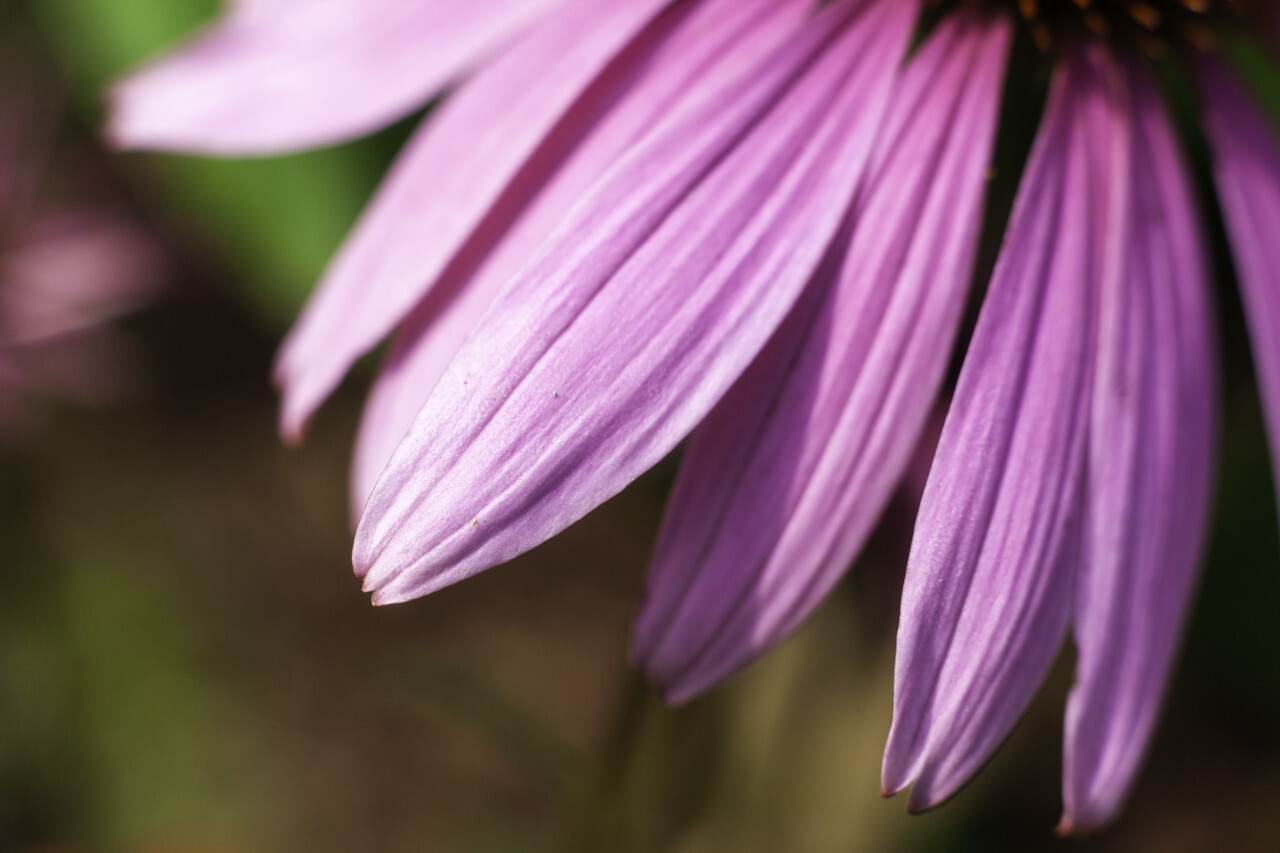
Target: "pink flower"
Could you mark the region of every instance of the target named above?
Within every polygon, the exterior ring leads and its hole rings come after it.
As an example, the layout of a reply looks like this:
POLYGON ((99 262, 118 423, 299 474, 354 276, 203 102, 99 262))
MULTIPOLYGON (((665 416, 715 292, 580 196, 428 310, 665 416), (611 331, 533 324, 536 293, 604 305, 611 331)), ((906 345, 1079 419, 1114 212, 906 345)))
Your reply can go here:
POLYGON ((35 399, 59 398, 92 405, 112 399, 128 386, 127 342, 108 322, 150 300, 161 281, 161 262, 156 244, 144 228, 112 204, 67 197, 76 191, 77 163, 54 143, 59 109, 51 87, 42 84, 38 65, 19 44, 5 42, 0 70, 0 433, 10 439, 30 425, 35 399))
MULTIPOLYGON (((404 150, 284 346, 278 365, 284 434, 293 439, 356 358, 399 329, 365 412, 353 473, 356 568, 378 604, 412 599, 518 555, 580 518, 690 437, 657 547, 634 649, 672 700, 702 691, 785 636, 819 603, 859 551, 908 464, 941 384, 967 299, 1003 78, 1048 61, 1040 54, 1007 71, 1014 17, 999 4, 943 4, 924 43, 907 53, 920 8, 914 0, 544 0, 323 2, 242 1, 206 36, 119 86, 111 134, 122 144, 233 153, 285 150, 347 138, 412 111, 446 84, 468 79, 426 121, 404 150)), ((1064 828, 1095 827, 1116 813, 1148 741, 1176 646, 1204 534, 1216 410, 1213 323, 1197 203, 1174 131, 1138 48, 1154 40, 1188 60, 1202 85, 1224 211, 1240 264, 1275 442, 1280 442, 1280 254, 1269 234, 1280 222, 1280 151, 1256 109, 1214 58, 1191 46, 1207 29, 1236 26, 1235 17, 1168 2, 1134 8, 1100 1, 1083 12, 1068 3, 1023 4, 1026 30, 1056 64, 1049 101, 924 490, 902 603, 894 721, 883 768, 886 791, 913 785, 911 806, 929 807, 955 792, 993 752, 1030 700, 1069 629, 1080 656, 1067 713, 1064 828)))

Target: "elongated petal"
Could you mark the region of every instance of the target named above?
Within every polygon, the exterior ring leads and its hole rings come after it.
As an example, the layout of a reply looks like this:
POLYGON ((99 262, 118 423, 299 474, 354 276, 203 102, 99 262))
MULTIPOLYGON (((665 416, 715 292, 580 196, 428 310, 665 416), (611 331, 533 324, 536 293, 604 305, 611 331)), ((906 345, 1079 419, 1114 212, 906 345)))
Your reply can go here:
POLYGON ((113 91, 108 134, 120 146, 220 154, 276 153, 335 143, 362 135, 412 112, 556 6, 560 0, 293 0, 234 5, 222 21, 187 45, 120 82, 113 91))
POLYGON ((667 512, 637 629, 636 654, 673 700, 682 700, 743 665, 795 627, 824 596, 860 549, 907 464, 943 372, 961 314, 981 216, 981 202, 1009 34, 1007 20, 987 21, 962 13, 950 16, 908 67, 895 90, 867 184, 852 212, 853 242, 843 244, 775 338, 693 435, 667 512))
POLYGON ((280 353, 275 376, 283 392, 281 430, 296 440, 313 411, 357 359, 379 342, 433 286, 447 295, 456 290, 550 174, 591 127, 612 91, 625 82, 624 68, 592 87, 617 53, 641 31, 666 0, 586 1, 550 18, 453 97, 410 140, 356 228, 332 264, 280 353))
POLYGON ((1198 67, 1204 114, 1213 155, 1213 169, 1220 202, 1236 266, 1264 406, 1276 481, 1280 483, 1280 241, 1280 149, 1269 121, 1233 79, 1228 71, 1212 58, 1204 57, 1198 67))
POLYGON ((1074 633, 1078 652, 1076 685, 1069 698, 1066 719, 1063 831, 1088 829, 1107 821, 1118 809, 1149 741, 1169 672, 1201 550, 1207 512, 1215 403, 1207 270, 1194 195, 1158 94, 1139 69, 1131 68, 1131 114, 1134 120, 1131 213, 1119 227, 1126 255, 1124 277, 1105 279, 1100 304, 1099 348, 1090 437, 1086 547, 1079 575, 1074 633))
MULTIPOLYGON (((426 299, 410 314, 369 396, 356 445, 352 474, 352 506, 357 519, 381 472, 465 338, 505 284, 521 269, 569 210, 636 140, 715 67, 733 47, 767 49, 803 11, 802 3, 771 0, 709 0, 691 9, 690 4, 675 7, 667 16, 690 9, 669 27, 656 26, 614 63, 615 67, 599 85, 610 87, 608 97, 588 96, 581 99, 591 108, 603 103, 608 112, 588 130, 560 167, 540 166, 540 171, 553 172, 509 227, 494 236, 493 246, 470 246, 468 252, 484 255, 476 264, 451 266, 426 299)), ((412 259, 420 255, 420 241, 409 241, 412 259)))
POLYGON ((516 555, 569 525, 661 458, 700 420, 754 357, 791 307, 834 233, 864 167, 892 77, 915 17, 912 3, 872 1, 821 6, 772 54, 756 55, 731 76, 706 80, 600 183, 535 262, 505 291, 448 369, 371 497, 356 537, 355 563, 378 602, 410 599, 516 555))
POLYGON ((911 808, 930 807, 954 793, 997 747, 1033 695, 1061 642, 1072 603, 1088 421, 1097 281, 1115 273, 1116 238, 1108 226, 1116 221, 1128 145, 1108 98, 1116 75, 1101 49, 1072 51, 1059 70, 1019 194, 1002 251, 961 374, 922 501, 904 586, 895 675, 894 717, 884 760, 883 786, 890 793, 912 784, 911 808))

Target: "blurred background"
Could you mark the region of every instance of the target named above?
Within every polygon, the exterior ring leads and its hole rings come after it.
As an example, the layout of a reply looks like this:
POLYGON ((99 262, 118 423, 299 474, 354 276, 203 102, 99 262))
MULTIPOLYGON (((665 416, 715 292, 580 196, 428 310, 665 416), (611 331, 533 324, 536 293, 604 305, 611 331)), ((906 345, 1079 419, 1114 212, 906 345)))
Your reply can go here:
MULTIPOLYGON (((781 648, 703 699, 667 709, 627 661, 628 630, 674 462, 665 463, 568 532, 517 561, 423 600, 375 610, 351 574, 345 497, 347 460, 369 365, 321 413, 302 451, 285 451, 277 439, 269 363, 279 339, 412 123, 349 146, 295 157, 236 162, 103 152, 96 141, 105 84, 218 12, 212 0, 0 0, 0 754, 0 851, 58 851, 719 851, 1274 850, 1280 826, 1280 546, 1268 456, 1240 313, 1224 261, 1221 306, 1226 378, 1218 508, 1204 579, 1162 726, 1128 808, 1116 825, 1085 840, 1057 840, 1062 705, 1071 680, 1068 651, 1022 725, 979 778, 944 808, 916 817, 878 795, 879 762, 890 711, 893 627, 913 508, 905 494, 889 513, 868 553, 813 621, 781 648)), ((1011 178, 997 181, 993 208, 1008 202, 1011 178)))

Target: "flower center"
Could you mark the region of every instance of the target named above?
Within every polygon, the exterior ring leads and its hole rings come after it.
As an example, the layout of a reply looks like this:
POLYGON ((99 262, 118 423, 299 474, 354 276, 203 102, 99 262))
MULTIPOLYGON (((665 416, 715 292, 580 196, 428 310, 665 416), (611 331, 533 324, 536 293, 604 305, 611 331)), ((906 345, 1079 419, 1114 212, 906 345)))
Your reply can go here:
POLYGON ((1269 28, 1280 23, 1280 11, 1273 0, 1003 0, 1014 5, 1040 49, 1049 53, 1064 36, 1081 33, 1091 37, 1134 44, 1148 53, 1159 53, 1171 45, 1191 45, 1201 49, 1212 49, 1216 43, 1216 34, 1225 28, 1260 24, 1269 28))

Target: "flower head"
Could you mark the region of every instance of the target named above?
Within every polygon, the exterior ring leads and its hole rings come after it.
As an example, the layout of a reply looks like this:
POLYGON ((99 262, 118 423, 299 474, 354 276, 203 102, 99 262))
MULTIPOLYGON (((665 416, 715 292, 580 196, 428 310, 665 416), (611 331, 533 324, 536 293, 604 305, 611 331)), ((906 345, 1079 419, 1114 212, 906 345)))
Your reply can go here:
POLYGON ((945 374, 966 303, 1004 79, 1015 35, 1038 47, 1022 61, 1054 68, 1048 100, 926 484, 904 588, 894 718, 883 769, 886 791, 912 787, 911 805, 925 808, 951 795, 993 752, 1026 706, 1069 630, 1080 655, 1067 714, 1064 828, 1097 826, 1118 809, 1152 730, 1194 578, 1207 512, 1216 408, 1213 324, 1199 206, 1147 56, 1158 52, 1182 62, 1200 84, 1225 220, 1237 254, 1276 451, 1280 453, 1280 259, 1267 232, 1280 224, 1280 152, 1266 122, 1207 44, 1243 14, 1196 3, 1016 3, 941 3, 922 21, 916 0, 487 0, 329 0, 320 4, 241 0, 210 33, 118 87, 111 134, 124 145, 252 154, 333 142, 403 115, 466 77, 407 144, 280 353, 283 433, 294 438, 355 359, 399 328, 363 418, 354 464, 355 566, 379 604, 415 598, 515 556, 567 527, 689 438, 658 543, 634 645, 637 656, 673 700, 701 691, 784 637, 820 602, 861 548, 908 464, 945 374))

